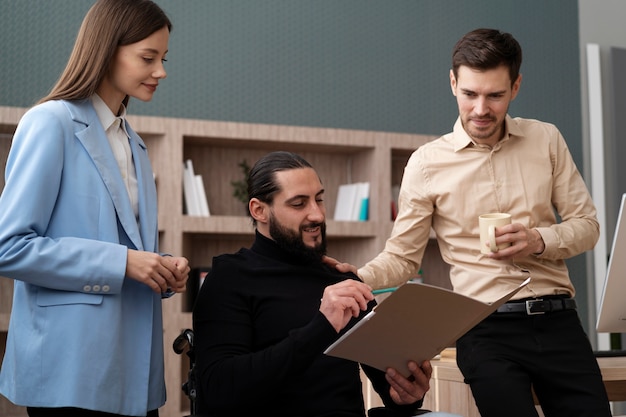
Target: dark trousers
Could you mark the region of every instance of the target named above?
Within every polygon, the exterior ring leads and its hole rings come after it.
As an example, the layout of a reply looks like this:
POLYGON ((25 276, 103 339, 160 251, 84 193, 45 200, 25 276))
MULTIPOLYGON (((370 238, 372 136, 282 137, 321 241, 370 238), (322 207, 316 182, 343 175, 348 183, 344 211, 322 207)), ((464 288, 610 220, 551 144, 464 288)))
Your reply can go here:
POLYGON ((608 399, 599 368, 590 343, 575 309, 536 315, 527 315, 523 313, 494 313, 457 341, 457 364, 471 390, 482 417, 530 417, 538 415, 534 405, 531 387, 535 392, 546 417, 562 416, 575 417, 611 417, 608 399))
MULTIPOLYGON (((121 415, 102 412, 69 407, 55 408, 43 408, 27 407, 27 413, 29 417, 108 417, 121 416, 121 415)), ((149 411, 146 417, 158 417, 158 410, 152 410, 154 411, 149 411)))

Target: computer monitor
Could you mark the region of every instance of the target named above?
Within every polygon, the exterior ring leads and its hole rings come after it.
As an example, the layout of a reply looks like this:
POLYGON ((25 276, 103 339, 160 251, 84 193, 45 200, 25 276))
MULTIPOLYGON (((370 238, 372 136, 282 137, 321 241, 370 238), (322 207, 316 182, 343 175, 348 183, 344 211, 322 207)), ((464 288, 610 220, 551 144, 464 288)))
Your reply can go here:
POLYGON ((596 328, 598 332, 619 333, 626 333, 626 206, 626 194, 623 194, 609 258, 606 278, 602 295, 596 328))

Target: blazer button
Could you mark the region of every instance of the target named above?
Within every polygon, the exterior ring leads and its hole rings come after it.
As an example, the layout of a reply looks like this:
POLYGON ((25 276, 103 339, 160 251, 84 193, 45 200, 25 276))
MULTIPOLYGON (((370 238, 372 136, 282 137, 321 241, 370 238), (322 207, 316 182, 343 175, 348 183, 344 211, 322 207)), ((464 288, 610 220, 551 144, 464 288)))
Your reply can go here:
POLYGON ((110 286, 108 285, 103 285, 102 288, 102 292, 109 292, 110 290, 110 286))
POLYGON ((86 292, 91 292, 92 289, 90 285, 86 285, 83 287, 83 291, 86 292))
POLYGON ((96 292, 100 292, 101 288, 99 285, 94 285, 93 287, 93 291, 96 292))

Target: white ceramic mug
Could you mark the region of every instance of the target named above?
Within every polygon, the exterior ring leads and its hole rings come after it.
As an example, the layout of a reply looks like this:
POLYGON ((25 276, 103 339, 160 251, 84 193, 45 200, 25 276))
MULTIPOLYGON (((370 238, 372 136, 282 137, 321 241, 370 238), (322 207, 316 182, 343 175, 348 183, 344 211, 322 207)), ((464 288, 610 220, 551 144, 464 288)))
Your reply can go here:
POLYGON ((490 213, 486 214, 479 215, 480 243, 481 253, 488 254, 510 246, 510 243, 504 243, 496 246, 495 237, 495 228, 512 223, 511 222, 511 215, 507 213, 490 213), (489 241, 489 246, 485 245, 489 241))

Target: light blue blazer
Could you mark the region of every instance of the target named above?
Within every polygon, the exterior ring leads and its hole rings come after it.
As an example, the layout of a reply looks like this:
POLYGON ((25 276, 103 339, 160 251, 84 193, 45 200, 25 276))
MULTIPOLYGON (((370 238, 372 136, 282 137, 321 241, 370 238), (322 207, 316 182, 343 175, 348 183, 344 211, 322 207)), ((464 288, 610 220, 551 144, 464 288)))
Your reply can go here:
POLYGON ((78 407, 125 415, 145 415, 148 410, 160 408, 165 402, 161 297, 146 286, 125 277, 127 248, 157 252, 158 233, 156 189, 146 147, 141 138, 126 124, 137 174, 139 197, 139 225, 136 219, 116 161, 104 131, 90 100, 72 102, 60 100, 47 102, 30 109, 21 120, 14 136, 6 167, 5 186, 0 199, 0 276, 15 279, 14 296, 5 355, 0 372, 0 393, 17 405, 44 407, 78 407))

